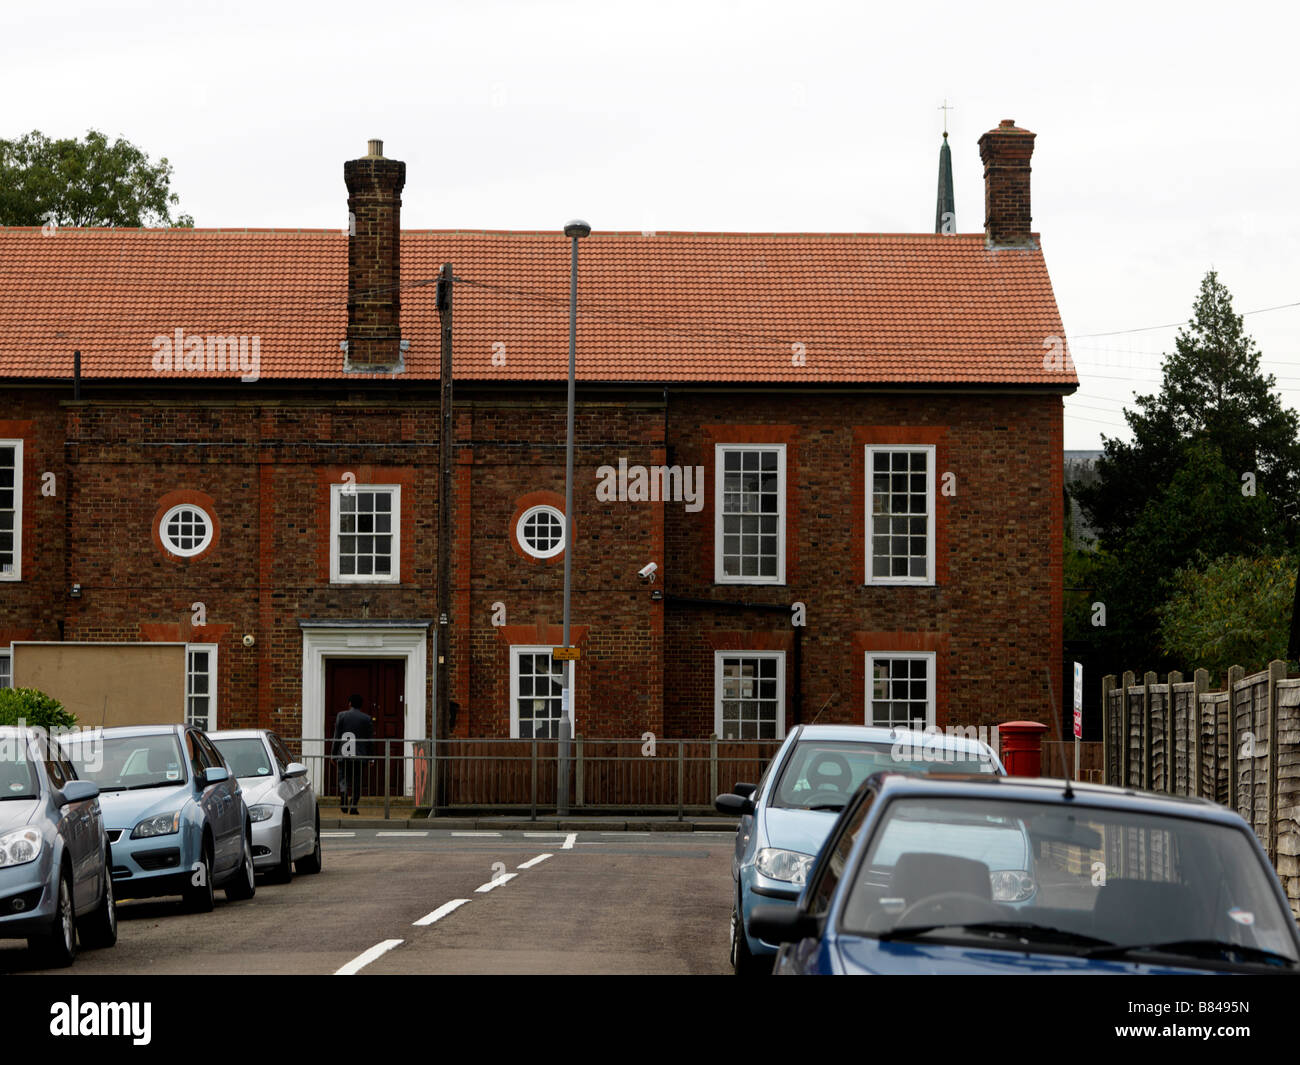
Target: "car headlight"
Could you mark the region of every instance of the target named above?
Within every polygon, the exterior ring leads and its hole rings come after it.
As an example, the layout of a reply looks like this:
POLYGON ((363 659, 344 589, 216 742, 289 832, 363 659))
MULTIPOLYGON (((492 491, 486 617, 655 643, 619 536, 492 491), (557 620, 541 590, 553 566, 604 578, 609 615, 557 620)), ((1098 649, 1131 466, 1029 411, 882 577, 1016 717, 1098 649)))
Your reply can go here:
POLYGON ((0 835, 0 869, 24 864, 34 861, 39 856, 43 843, 43 838, 40 832, 31 828, 26 828, 0 835))
POLYGON ((1027 900, 1035 893, 1036 887, 1034 879, 1028 872, 1021 870, 998 870, 990 873, 990 877, 993 900, 999 902, 1019 902, 1027 900))
POLYGON ((131 834, 132 839, 148 838, 172 834, 179 831, 179 827, 181 812, 178 810, 174 812, 150 817, 143 820, 137 824, 131 834))
POLYGON ((758 851, 756 858, 756 868, 765 877, 802 886, 815 860, 815 856, 783 849, 765 848, 758 851))
POLYGON ((255 823, 270 820, 274 815, 275 807, 272 805, 256 805, 249 808, 250 820, 255 823))

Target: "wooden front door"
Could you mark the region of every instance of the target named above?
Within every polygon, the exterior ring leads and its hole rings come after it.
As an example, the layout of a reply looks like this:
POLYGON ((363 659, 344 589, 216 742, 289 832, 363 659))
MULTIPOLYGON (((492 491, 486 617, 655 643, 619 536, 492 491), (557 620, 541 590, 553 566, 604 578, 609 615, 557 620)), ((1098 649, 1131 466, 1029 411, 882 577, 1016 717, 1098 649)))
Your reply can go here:
MULTIPOLYGON (((389 784, 391 796, 401 796, 404 790, 403 745, 401 741, 405 739, 404 659, 376 659, 338 658, 325 660, 325 708, 326 738, 333 738, 337 716, 348 706, 351 694, 360 694, 363 702, 362 709, 374 720, 374 741, 371 745, 370 762, 364 773, 363 797, 382 798, 384 790, 383 769, 385 747, 389 753, 389 784)), ((331 760, 327 779, 328 794, 337 794, 337 765, 331 760)))

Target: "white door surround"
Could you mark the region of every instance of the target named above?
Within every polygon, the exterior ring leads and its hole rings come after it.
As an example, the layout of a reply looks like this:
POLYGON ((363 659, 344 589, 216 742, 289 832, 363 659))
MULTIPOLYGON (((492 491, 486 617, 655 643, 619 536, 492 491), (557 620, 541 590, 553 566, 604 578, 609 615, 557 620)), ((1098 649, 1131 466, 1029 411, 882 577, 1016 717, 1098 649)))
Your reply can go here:
POLYGON ((427 640, 430 621, 422 620, 360 620, 332 621, 300 620, 303 639, 302 693, 302 753, 317 791, 323 786, 325 710, 325 659, 330 658, 399 658, 405 661, 404 692, 404 717, 405 793, 413 792, 412 767, 413 741, 426 739, 427 640))

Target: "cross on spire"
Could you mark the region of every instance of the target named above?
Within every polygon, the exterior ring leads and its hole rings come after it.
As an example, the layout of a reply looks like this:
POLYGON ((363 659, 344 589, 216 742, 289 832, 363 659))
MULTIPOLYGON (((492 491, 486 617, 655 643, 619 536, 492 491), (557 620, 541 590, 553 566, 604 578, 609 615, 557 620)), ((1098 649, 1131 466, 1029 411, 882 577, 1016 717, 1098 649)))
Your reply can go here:
POLYGON ((947 111, 951 109, 955 109, 955 106, 948 105, 945 97, 943 105, 938 109, 944 111, 943 124, 944 128, 943 133, 944 138, 947 138, 948 134, 947 125, 947 111))

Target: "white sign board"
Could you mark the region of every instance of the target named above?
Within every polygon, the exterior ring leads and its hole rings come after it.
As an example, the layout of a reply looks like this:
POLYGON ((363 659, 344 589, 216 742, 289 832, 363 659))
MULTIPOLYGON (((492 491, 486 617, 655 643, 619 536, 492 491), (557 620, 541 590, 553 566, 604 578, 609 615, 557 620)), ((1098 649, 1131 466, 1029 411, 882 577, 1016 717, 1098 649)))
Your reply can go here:
POLYGON ((1074 735, 1076 739, 1082 739, 1082 709, 1083 687, 1083 665, 1077 661, 1073 663, 1074 669, 1074 735))

